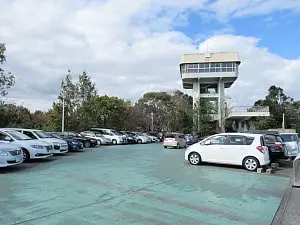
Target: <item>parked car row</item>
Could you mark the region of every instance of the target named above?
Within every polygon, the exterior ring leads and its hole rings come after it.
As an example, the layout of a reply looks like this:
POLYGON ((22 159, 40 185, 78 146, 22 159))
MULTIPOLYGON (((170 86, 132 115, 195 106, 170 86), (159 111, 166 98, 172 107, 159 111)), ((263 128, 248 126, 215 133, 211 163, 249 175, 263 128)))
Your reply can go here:
POLYGON ((0 167, 5 167, 17 165, 29 160, 45 158, 55 155, 60 155, 72 151, 79 151, 83 149, 103 145, 130 144, 138 144, 158 142, 158 138, 152 135, 145 133, 125 131, 116 131, 111 129, 95 128, 85 131, 79 133, 75 132, 47 132, 35 129, 11 128, 0 128, 0 167))
MULTIPOLYGON (((299 154, 300 147, 299 146, 298 135, 294 133, 287 133, 281 134, 274 132, 252 131, 244 133, 223 133, 210 136, 188 147, 185 153, 185 159, 194 165, 200 164, 203 162, 226 164, 239 165, 250 171, 255 171, 260 167, 265 166, 279 159, 283 159, 296 156, 299 154)), ((166 142, 169 140, 166 137, 166 142)), ((173 140, 169 143, 173 143, 173 140)))

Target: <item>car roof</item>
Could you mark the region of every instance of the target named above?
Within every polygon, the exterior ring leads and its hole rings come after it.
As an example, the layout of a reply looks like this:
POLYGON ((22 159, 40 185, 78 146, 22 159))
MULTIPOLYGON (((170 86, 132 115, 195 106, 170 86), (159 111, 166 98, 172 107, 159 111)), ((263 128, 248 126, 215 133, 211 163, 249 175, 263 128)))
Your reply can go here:
POLYGON ((29 131, 42 131, 38 129, 34 129, 22 128, 3 128, 1 129, 12 130, 16 130, 29 131))
POLYGON ((256 137, 260 137, 264 135, 264 134, 247 133, 234 133, 230 132, 232 133, 221 133, 213 135, 210 136, 221 135, 235 135, 235 136, 239 135, 243 136, 256 137))
POLYGON ((290 134, 293 135, 298 135, 298 133, 280 133, 281 136, 281 134, 286 135, 290 134))

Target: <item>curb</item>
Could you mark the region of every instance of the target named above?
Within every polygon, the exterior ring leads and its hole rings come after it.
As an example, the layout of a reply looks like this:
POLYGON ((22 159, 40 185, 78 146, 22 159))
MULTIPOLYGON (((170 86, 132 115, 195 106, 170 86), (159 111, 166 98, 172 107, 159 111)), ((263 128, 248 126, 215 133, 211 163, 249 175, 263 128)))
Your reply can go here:
POLYGON ((281 224, 287 207, 289 203, 290 198, 293 188, 292 183, 290 178, 290 180, 288 186, 286 189, 279 206, 272 221, 270 225, 279 225, 281 224))

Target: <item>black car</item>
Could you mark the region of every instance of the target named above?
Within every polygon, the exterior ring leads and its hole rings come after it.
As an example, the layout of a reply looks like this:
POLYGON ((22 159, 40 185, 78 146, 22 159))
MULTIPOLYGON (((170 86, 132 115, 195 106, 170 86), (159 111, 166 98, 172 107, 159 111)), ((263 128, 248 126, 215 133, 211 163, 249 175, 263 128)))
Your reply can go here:
POLYGON ((61 136, 60 136, 54 132, 50 133, 51 132, 48 132, 52 137, 61 139, 67 142, 68 144, 68 150, 71 151, 81 151, 79 150, 83 149, 83 143, 80 141, 74 139, 61 136))
POLYGON ((86 148, 94 147, 100 144, 98 140, 91 137, 85 137, 78 133, 74 132, 62 132, 64 133, 59 133, 59 137, 60 136, 67 139, 74 139, 83 143, 83 146, 86 148))
POLYGON ((120 133, 123 133, 121 134, 126 135, 127 143, 130 144, 136 144, 137 142, 137 140, 134 133, 127 131, 120 131, 120 133))
POLYGON ((260 130, 258 131, 249 131, 246 133, 250 133, 261 134, 264 136, 265 146, 267 146, 269 151, 270 160, 271 162, 275 162, 276 160, 285 158, 285 154, 287 150, 286 145, 283 139, 278 133, 277 131, 268 131, 260 130))

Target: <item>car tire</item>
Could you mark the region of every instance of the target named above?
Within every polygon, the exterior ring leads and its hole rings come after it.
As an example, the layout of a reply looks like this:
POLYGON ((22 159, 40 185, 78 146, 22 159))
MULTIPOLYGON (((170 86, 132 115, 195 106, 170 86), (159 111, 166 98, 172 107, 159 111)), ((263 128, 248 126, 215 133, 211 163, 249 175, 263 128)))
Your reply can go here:
POLYGON ((91 142, 89 141, 85 141, 84 144, 85 149, 86 148, 90 148, 91 146, 91 142))
POLYGON ((260 164, 259 166, 259 160, 258 162, 257 158, 250 156, 252 157, 247 157, 243 160, 243 164, 242 164, 245 169, 249 171, 255 171, 259 168, 260 164))
POLYGON ((178 149, 180 149, 180 144, 178 143, 176 147, 178 149))
POLYGON ((168 146, 164 146, 165 150, 167 147, 168 146))
POLYGON ((189 154, 188 158, 189 162, 193 165, 197 165, 201 164, 201 157, 198 153, 194 152, 193 152, 189 154))
POLYGON ((114 139, 113 138, 112 143, 113 145, 117 145, 117 141, 114 139))
POLYGON ((142 144, 142 140, 140 139, 138 139, 137 142, 138 144, 142 144))
POLYGON ((23 155, 23 161, 25 162, 29 161, 30 157, 30 155, 28 151, 29 150, 27 150, 23 148, 22 147, 23 155))

